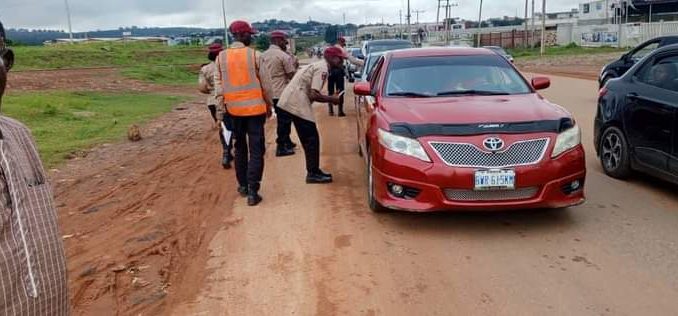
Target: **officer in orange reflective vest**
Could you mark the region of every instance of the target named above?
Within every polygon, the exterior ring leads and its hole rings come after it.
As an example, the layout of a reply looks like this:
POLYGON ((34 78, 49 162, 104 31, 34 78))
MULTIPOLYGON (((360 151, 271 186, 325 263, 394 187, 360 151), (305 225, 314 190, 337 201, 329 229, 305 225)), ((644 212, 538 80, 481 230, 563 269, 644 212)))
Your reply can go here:
POLYGON ((272 101, 266 96, 264 87, 267 83, 262 81, 263 77, 260 73, 260 64, 259 55, 255 50, 248 47, 252 41, 252 35, 256 33, 249 23, 242 21, 235 21, 230 25, 229 29, 235 40, 231 47, 221 52, 217 59, 217 76, 216 80, 218 92, 222 94, 226 108, 233 120, 233 132, 235 140, 235 160, 236 174, 239 185, 238 191, 243 197, 247 197, 248 206, 258 205, 262 200, 259 191, 264 169, 265 135, 264 127, 267 117, 271 115, 272 101))

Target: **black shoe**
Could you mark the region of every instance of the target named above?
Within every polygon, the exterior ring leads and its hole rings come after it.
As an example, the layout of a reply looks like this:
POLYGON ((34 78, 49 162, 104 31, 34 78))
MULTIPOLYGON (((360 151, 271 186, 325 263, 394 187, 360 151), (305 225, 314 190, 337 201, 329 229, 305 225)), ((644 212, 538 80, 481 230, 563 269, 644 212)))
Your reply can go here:
POLYGON ((335 116, 334 112, 332 111, 330 111, 329 114, 329 116, 335 116))
POLYGON ((313 173, 307 175, 306 182, 308 184, 323 184, 332 183, 333 179, 331 175, 323 173, 313 173))
POLYGON ((290 156, 295 154, 295 152, 293 149, 285 147, 278 147, 276 151, 276 157, 281 157, 290 156))
POLYGON ((321 170, 317 170, 319 171, 315 173, 321 175, 322 175, 322 176, 331 178, 334 176, 330 173, 325 173, 325 172, 321 170))
POLYGON ((248 189, 246 186, 239 186, 237 190, 238 193, 243 197, 247 197, 248 195, 249 190, 248 189))
POLYGON ((341 112, 337 115, 340 117, 346 117, 346 114, 343 112, 341 112))
POLYGON ((248 198, 247 202, 248 206, 255 206, 259 204, 263 201, 263 199, 258 193, 254 192, 254 193, 249 194, 247 198, 248 198))
POLYGON ((232 168, 232 163, 233 159, 227 156, 224 156, 222 159, 222 167, 227 170, 232 168))
POLYGON ((291 142, 286 146, 290 149, 294 149, 298 147, 298 145, 296 143, 292 142, 291 142))

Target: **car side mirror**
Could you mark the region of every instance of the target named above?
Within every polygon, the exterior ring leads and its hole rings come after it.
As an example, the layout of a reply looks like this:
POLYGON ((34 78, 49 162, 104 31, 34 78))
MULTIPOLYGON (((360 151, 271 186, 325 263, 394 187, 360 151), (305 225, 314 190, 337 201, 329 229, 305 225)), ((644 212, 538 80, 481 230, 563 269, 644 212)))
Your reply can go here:
POLYGON ((370 96, 371 94, 371 88, 369 83, 365 82, 359 82, 361 83, 356 83, 354 86, 354 94, 360 96, 370 96))
POLYGON ((536 77, 532 79, 531 83, 534 89, 537 90, 543 90, 549 88, 551 84, 550 79, 547 77, 536 77))

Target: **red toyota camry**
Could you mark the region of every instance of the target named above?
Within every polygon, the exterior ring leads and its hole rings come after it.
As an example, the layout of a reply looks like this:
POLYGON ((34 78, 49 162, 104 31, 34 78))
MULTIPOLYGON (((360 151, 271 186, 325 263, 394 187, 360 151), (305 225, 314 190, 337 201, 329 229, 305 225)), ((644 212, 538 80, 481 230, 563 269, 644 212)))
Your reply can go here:
POLYGON ((414 49, 389 52, 378 60, 367 82, 359 83, 354 86, 358 116, 358 138, 367 166, 370 207, 375 211, 387 209, 423 212, 465 210, 494 210, 544 208, 563 208, 584 203, 585 156, 581 141, 581 132, 571 114, 563 108, 546 100, 535 91, 550 87, 549 78, 537 77, 528 82, 505 58, 485 49, 438 48, 434 49, 414 49))

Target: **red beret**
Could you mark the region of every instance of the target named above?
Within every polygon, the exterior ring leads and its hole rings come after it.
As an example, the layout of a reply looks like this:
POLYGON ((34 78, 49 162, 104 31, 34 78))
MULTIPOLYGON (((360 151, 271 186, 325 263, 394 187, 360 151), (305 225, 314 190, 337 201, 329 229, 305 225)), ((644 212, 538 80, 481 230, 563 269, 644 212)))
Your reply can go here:
POLYGON ((325 49, 324 54, 324 56, 329 57, 336 57, 347 58, 347 56, 345 55, 343 50, 337 47, 333 46, 332 46, 325 49))
POLYGON ((237 20, 239 21, 235 21, 230 25, 229 30, 232 34, 243 34, 247 33, 251 34, 255 34, 258 32, 252 28, 248 22, 237 20))
POLYGON ((223 50, 223 46, 222 45, 218 43, 214 43, 209 46, 208 49, 210 53, 218 53, 222 51, 223 50))
POLYGON ((338 41, 341 42, 345 43, 346 41, 347 40, 343 37, 339 37, 338 41))
POLYGON ((288 36, 286 32, 282 31, 272 31, 270 35, 271 38, 281 38, 286 39, 288 36))

